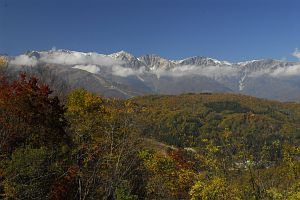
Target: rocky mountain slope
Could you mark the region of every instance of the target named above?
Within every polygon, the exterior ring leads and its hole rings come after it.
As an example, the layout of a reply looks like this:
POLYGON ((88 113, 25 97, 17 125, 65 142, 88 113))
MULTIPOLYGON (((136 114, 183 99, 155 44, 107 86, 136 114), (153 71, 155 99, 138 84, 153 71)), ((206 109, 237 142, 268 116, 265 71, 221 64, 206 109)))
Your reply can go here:
POLYGON ((264 98, 286 101, 300 101, 300 63, 268 59, 247 61, 243 62, 233 63, 200 56, 191 57, 181 60, 169 60, 156 55, 146 55, 138 57, 124 51, 108 55, 93 53, 87 53, 65 50, 57 50, 53 49, 48 51, 31 51, 21 55, 13 57, 9 57, 9 65, 10 69, 16 72, 22 70, 39 75, 42 70, 51 71, 51 74, 60 79, 72 88, 78 87, 82 87, 92 92, 99 93, 105 96, 127 98, 134 96, 148 94, 172 94, 189 93, 212 92, 225 92, 246 94, 264 98))

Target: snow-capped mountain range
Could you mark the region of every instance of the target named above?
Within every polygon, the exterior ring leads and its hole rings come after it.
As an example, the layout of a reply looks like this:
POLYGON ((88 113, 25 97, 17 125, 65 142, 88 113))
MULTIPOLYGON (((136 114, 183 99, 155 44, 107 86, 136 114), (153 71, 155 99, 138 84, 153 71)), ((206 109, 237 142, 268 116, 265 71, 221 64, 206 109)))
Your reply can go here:
POLYGON ((49 71, 72 88, 77 87, 82 87, 94 92, 107 96, 123 97, 128 98, 136 95, 151 94, 176 94, 192 92, 233 92, 251 95, 259 97, 289 101, 300 101, 300 62, 290 62, 279 60, 268 59, 256 60, 233 63, 228 62, 206 57, 196 56, 180 60, 170 60, 153 54, 136 57, 129 53, 122 51, 108 55, 100 54, 92 52, 87 53, 65 50, 57 50, 53 49, 48 51, 30 51, 18 56, 13 57, 9 57, 9 67, 15 71, 25 70, 37 74, 43 71, 49 71))

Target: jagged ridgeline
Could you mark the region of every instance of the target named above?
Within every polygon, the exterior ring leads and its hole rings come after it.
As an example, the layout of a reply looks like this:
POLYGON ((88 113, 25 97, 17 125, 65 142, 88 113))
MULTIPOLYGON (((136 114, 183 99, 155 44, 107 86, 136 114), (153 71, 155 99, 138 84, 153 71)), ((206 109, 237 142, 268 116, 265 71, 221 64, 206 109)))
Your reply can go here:
MULTIPOLYGON (((25 54, 13 57, 8 57, 10 69, 17 72, 21 70, 39 74, 44 70, 57 80, 55 87, 60 87, 58 83, 64 84, 61 88, 76 88, 80 87, 107 97, 115 97, 128 98, 141 95, 150 94, 179 94, 191 92, 195 93, 206 92, 239 93, 264 98, 286 101, 300 101, 300 63, 269 59, 256 60, 232 63, 201 56, 196 56, 180 60, 169 60, 153 54, 137 57, 128 53, 123 51, 107 55, 95 53, 87 53, 65 50, 50 50, 48 51, 30 51, 25 54)), ((40 77, 46 77, 44 72, 40 77)), ((48 77, 47 82, 51 82, 48 77)))

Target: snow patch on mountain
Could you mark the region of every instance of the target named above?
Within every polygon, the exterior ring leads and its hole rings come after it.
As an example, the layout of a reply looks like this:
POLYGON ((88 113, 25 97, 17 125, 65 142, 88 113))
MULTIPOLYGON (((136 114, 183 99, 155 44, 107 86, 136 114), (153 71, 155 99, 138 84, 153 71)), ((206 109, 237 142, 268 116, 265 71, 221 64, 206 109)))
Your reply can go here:
MULTIPOLYGON (((99 73, 100 69, 99 67, 106 67, 113 75, 125 77, 134 75, 136 76, 140 76, 144 74, 155 74, 158 78, 162 76, 173 76, 175 77, 193 75, 207 76, 212 78, 237 76, 242 72, 246 70, 249 77, 255 77, 265 75, 276 77, 285 76, 300 76, 300 64, 268 59, 264 60, 254 60, 235 63, 232 63, 211 58, 198 56, 192 57, 177 61, 169 60, 153 54, 142 56, 138 58, 127 52, 122 51, 108 55, 100 54, 93 52, 88 52, 88 53, 65 50, 59 50, 53 49, 49 51, 34 51, 12 58, 9 63, 13 65, 26 66, 34 66, 40 63, 45 63, 61 65, 70 65, 76 68, 84 70, 93 73, 99 73)), ((243 82, 245 78, 240 77, 239 87, 242 91, 244 87, 243 82)), ((298 51, 294 53, 297 55, 298 51)))
POLYGON ((241 78, 239 81, 239 91, 244 91, 242 90, 246 87, 245 86, 244 82, 247 75, 246 72, 241 78))
POLYGON ((245 66, 252 63, 260 61, 261 60, 252 60, 248 61, 238 62, 237 65, 244 66, 245 66))
POLYGON ((145 80, 139 75, 137 75, 137 78, 143 82, 145 82, 145 80))

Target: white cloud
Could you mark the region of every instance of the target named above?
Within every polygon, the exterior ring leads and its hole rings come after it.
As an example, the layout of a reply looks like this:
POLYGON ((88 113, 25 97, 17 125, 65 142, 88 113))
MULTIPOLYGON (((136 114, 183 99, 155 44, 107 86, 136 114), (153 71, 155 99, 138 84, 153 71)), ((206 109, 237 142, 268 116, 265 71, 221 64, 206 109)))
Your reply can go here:
POLYGON ((206 76, 214 78, 222 76, 233 76, 237 75, 238 71, 238 69, 230 66, 205 66, 207 67, 200 66, 188 65, 182 66, 178 66, 168 70, 160 68, 153 68, 149 71, 146 70, 144 66, 138 69, 126 68, 119 65, 116 65, 112 67, 112 73, 113 75, 125 77, 134 75, 138 76, 144 74, 154 74, 159 78, 162 76, 166 76, 179 77, 184 76, 195 75, 206 76))
POLYGON ((12 61, 11 59, 10 64, 21 66, 35 66, 38 62, 36 58, 34 57, 30 57, 26 55, 18 55, 20 56, 16 56, 12 61))
POLYGON ((291 66, 282 68, 279 68, 273 71, 270 75, 275 77, 284 76, 300 76, 300 65, 295 65, 291 66))
POLYGON ((96 74, 100 72, 100 68, 95 65, 76 65, 72 68, 80 69, 91 73, 96 74))
POLYGON ((122 64, 122 62, 118 60, 116 60, 108 56, 100 54, 94 53, 89 53, 73 52, 55 51, 51 51, 49 52, 41 52, 40 54, 41 56, 40 61, 42 61, 48 63, 56 64, 69 65, 95 65, 110 66, 122 64))
POLYGON ((145 69, 144 67, 138 68, 140 69, 135 70, 131 68, 127 68, 117 65, 116 65, 112 67, 112 74, 118 76, 125 77, 135 75, 140 75, 144 73, 145 73, 145 69))
POLYGON ((251 77, 257 77, 265 75, 279 78, 280 77, 296 76, 300 76, 300 65, 291 65, 293 66, 280 67, 276 69, 265 69, 253 72, 250 74, 248 75, 251 77))
MULTIPOLYGON (((41 62, 62 65, 71 65, 75 68, 84 70, 93 73, 100 73, 100 67, 106 67, 101 69, 110 71, 114 75, 124 77, 135 75, 138 76, 144 74, 155 74, 158 78, 162 76, 171 76, 176 77, 192 75, 207 76, 207 77, 216 78, 223 76, 231 77, 232 76, 237 76, 241 68, 234 66, 225 65, 217 66, 198 66, 192 65, 176 66, 168 70, 161 68, 152 67, 149 71, 142 67, 138 69, 127 68, 122 66, 124 63, 123 61, 110 56, 94 53, 86 53, 70 51, 56 50, 54 49, 50 51, 39 52, 39 59, 33 56, 23 55, 17 56, 9 62, 12 64, 22 66, 34 66, 41 62)), ((292 76, 300 76, 300 65, 295 65, 291 66, 282 67, 275 69, 265 69, 253 72, 247 76, 254 77, 266 75, 275 77, 292 76)), ((300 59, 300 51, 296 48, 293 55, 300 59)))
POLYGON ((196 66, 192 65, 178 66, 168 70, 160 68, 153 68, 149 71, 146 70, 144 66, 138 69, 126 68, 119 65, 116 65, 112 67, 112 74, 118 76, 126 77, 129 76, 136 75, 136 76, 148 73, 153 74, 154 74, 159 78, 162 76, 171 76, 176 77, 192 75, 199 75, 211 77, 230 76, 238 75, 237 74, 237 68, 234 68, 230 66, 206 66, 208 67, 196 66))
POLYGON ((186 65, 184 66, 178 66, 171 69, 167 71, 165 70, 160 70, 158 69, 152 72, 155 74, 159 77, 162 76, 172 76, 177 77, 191 75, 198 75, 212 77, 229 76, 233 76, 237 75, 238 69, 230 66, 207 66, 203 67, 203 66, 186 65))
POLYGON ((88 71, 92 73, 99 73, 100 68, 95 65, 106 67, 110 67, 123 64, 123 61, 105 55, 94 53, 86 53, 70 51, 57 50, 53 49, 49 51, 39 52, 39 59, 34 56, 29 57, 28 55, 21 55, 16 57, 10 61, 10 64, 22 66, 36 66, 39 62, 43 62, 51 64, 64 65, 72 65, 76 67, 74 68, 79 68, 88 71))
POLYGON ((299 52, 298 48, 296 48, 292 55, 300 60, 300 50, 299 52))

